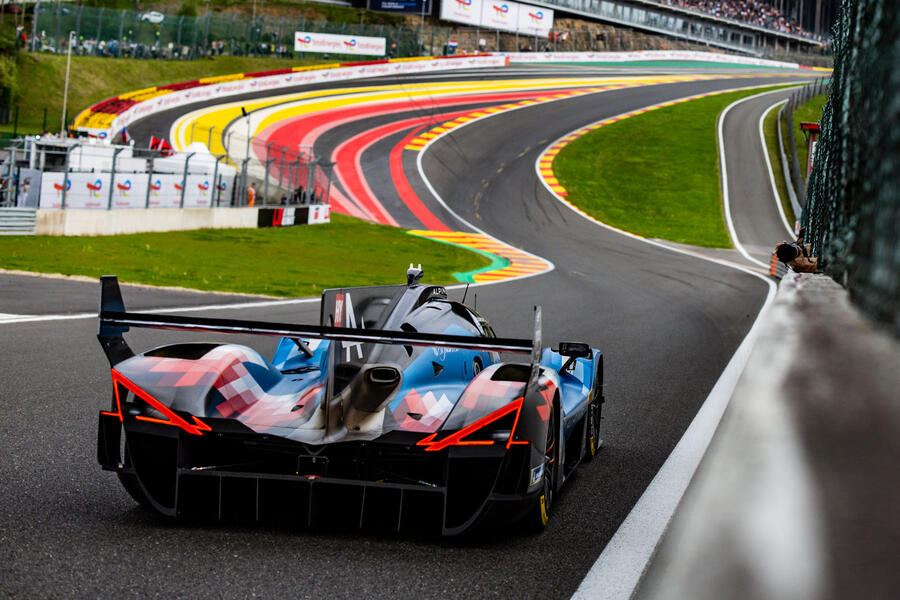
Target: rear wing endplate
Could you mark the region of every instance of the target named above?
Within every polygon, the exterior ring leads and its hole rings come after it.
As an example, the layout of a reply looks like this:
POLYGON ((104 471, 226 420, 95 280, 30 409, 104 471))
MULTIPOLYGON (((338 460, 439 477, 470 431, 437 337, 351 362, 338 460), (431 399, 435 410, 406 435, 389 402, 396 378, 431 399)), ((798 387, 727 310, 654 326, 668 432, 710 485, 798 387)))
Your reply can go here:
POLYGON ((216 333, 247 334, 294 338, 307 338, 353 342, 438 347, 529 354, 540 357, 539 330, 537 343, 527 339, 505 338, 492 338, 385 330, 363 329, 244 320, 196 317, 126 312, 117 278, 113 276, 101 276, 98 338, 111 364, 114 365, 134 355, 121 335, 132 327, 216 333))

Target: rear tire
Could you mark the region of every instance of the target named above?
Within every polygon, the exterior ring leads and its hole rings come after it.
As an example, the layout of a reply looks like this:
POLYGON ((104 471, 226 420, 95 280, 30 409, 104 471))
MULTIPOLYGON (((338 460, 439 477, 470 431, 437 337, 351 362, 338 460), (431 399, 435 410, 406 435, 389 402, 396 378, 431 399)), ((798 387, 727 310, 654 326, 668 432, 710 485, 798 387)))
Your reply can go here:
POLYGON ((600 427, 602 416, 602 406, 603 402, 602 389, 602 381, 598 381, 599 373, 595 371, 593 383, 590 396, 590 402, 586 417, 586 444, 585 461, 589 461, 598 453, 602 443, 600 436, 600 427))

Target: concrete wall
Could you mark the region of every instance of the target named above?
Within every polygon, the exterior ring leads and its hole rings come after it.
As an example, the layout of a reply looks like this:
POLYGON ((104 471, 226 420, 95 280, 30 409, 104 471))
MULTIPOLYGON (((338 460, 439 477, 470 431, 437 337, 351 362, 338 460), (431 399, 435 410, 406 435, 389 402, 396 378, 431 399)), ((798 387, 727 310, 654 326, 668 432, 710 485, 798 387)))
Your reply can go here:
POLYGON ((824 275, 788 273, 781 283, 746 368, 712 442, 640 586, 632 598, 642 600, 666 600, 670 598, 752 600, 818 600, 897 597, 900 586, 897 551, 900 534, 900 391, 900 343, 882 327, 865 319, 849 301, 848 292, 824 275))
POLYGON ((198 229, 243 228, 257 228, 257 208, 212 208, 198 209, 154 208, 146 209, 114 210, 110 211, 89 209, 85 210, 72 209, 60 210, 37 210, 36 235, 104 235, 198 229))

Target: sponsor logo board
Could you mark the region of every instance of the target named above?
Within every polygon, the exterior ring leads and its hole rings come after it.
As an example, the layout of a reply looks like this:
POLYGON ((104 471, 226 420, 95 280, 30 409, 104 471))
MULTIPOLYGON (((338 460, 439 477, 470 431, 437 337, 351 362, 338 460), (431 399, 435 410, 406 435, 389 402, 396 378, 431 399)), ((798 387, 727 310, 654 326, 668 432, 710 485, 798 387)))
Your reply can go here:
POLYGON ((382 37, 354 36, 305 32, 295 32, 295 51, 307 52, 347 54, 354 54, 370 56, 384 56, 386 49, 386 39, 382 37))

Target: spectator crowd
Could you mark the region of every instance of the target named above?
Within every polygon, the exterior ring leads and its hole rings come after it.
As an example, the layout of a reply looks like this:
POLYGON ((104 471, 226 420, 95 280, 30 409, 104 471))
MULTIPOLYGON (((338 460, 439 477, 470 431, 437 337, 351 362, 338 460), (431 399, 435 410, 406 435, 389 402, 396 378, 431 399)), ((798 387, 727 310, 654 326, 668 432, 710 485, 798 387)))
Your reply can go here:
POLYGON ((812 37, 810 33, 804 30, 798 22, 785 16, 772 5, 763 0, 660 0, 661 4, 695 10, 721 18, 726 18, 782 32, 812 37))

